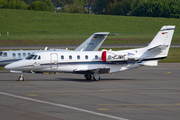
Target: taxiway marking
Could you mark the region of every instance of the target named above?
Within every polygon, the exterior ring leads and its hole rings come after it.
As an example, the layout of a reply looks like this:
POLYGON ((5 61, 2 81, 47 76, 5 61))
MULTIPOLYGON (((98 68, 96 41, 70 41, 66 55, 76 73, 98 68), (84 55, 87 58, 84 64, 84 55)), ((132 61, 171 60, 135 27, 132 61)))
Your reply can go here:
POLYGON ((27 94, 27 96, 39 96, 36 94, 27 94))
POLYGON ((51 96, 55 95, 62 96, 66 96, 64 95, 73 96, 87 95, 132 95, 130 94, 137 95, 142 95, 147 94, 145 95, 150 94, 156 94, 154 95, 159 94, 170 94, 168 95, 175 94, 180 94, 180 93, 82 93, 78 94, 46 94, 44 95, 51 96))
POLYGON ((122 108, 120 109, 117 110, 175 110, 180 109, 180 108, 122 108))
POLYGON ((173 89, 171 90, 178 89, 176 90, 180 89, 180 88, 123 88, 121 89, 109 89, 95 90, 74 90, 66 91, 68 90, 64 91, 31 91, 29 92, 38 93, 59 93, 57 92, 62 93, 66 93, 70 92, 74 93, 79 92, 83 93, 86 92, 94 92, 98 93, 96 92, 102 93, 100 92, 114 91, 129 90, 160 90, 169 89, 167 90, 171 89, 169 90, 173 89))
POLYGON ((99 108, 96 110, 109 110, 106 108, 99 108))
POLYGON ((97 104, 100 106, 175 106, 180 105, 180 103, 176 103, 172 104, 97 104))
POLYGON ((40 100, 26 97, 16 95, 3 92, 0 92, 1 95, 4 95, 13 97, 26 100, 32 101, 40 103, 47 104, 55 106, 62 107, 70 109, 79 111, 87 113, 96 115, 104 117, 107 117, 112 119, 123 120, 129 120, 124 118, 119 117, 106 114, 96 112, 88 110, 75 107, 69 106, 67 105, 54 103, 40 100))

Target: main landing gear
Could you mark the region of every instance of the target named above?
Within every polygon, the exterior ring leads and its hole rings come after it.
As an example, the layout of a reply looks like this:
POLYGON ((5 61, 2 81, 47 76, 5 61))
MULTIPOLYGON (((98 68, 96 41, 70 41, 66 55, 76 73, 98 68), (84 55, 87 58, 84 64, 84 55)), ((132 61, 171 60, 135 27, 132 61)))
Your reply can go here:
POLYGON ((99 81, 100 79, 100 77, 98 73, 94 73, 93 75, 91 74, 86 74, 83 76, 87 79, 85 80, 91 80, 92 78, 92 76, 95 81, 99 81))

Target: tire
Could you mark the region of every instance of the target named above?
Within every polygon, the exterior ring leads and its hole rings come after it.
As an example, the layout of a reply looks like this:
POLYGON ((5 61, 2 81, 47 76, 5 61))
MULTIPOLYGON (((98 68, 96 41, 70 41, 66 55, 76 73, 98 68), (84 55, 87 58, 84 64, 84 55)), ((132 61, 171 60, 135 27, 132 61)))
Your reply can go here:
POLYGON ((85 80, 91 80, 92 79, 92 75, 90 74, 86 74, 83 76, 87 79, 85 80))
POLYGON ((95 81, 99 81, 100 79, 100 75, 97 80, 94 76, 93 78, 95 81))

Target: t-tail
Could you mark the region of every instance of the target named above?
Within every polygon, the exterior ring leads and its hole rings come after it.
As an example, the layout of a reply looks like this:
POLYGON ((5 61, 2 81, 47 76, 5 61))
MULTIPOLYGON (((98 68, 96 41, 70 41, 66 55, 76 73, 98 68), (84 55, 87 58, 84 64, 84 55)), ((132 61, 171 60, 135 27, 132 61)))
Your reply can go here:
POLYGON ((142 48, 134 49, 119 51, 103 51, 102 56, 103 57, 101 57, 104 62, 119 62, 136 63, 141 65, 156 66, 157 66, 159 60, 166 58, 168 55, 169 50, 173 35, 175 27, 176 26, 163 26, 151 42, 147 47, 142 48))
POLYGON ((157 60, 162 59, 167 57, 168 55, 169 50, 173 35, 175 27, 176 26, 163 26, 151 42, 146 48, 148 50, 140 57, 143 59, 148 61, 149 60, 157 60))
POLYGON ((101 46, 104 41, 108 35, 118 35, 116 34, 111 34, 108 32, 97 32, 99 33, 95 33, 91 36, 85 41, 74 50, 75 51, 97 51, 101 46))

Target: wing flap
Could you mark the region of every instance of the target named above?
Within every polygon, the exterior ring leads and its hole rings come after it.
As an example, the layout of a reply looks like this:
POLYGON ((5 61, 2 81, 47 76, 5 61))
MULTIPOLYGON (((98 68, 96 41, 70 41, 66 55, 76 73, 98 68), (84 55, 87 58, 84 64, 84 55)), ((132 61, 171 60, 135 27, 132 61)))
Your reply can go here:
POLYGON ((109 73, 110 69, 111 68, 98 68, 94 69, 78 69, 72 70, 75 72, 73 73, 80 74, 93 74, 95 72, 99 73, 97 74, 102 74, 109 73))

